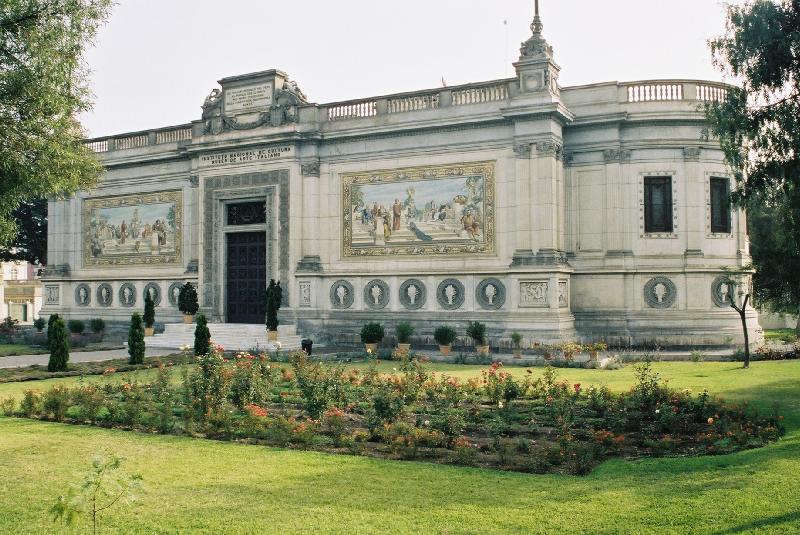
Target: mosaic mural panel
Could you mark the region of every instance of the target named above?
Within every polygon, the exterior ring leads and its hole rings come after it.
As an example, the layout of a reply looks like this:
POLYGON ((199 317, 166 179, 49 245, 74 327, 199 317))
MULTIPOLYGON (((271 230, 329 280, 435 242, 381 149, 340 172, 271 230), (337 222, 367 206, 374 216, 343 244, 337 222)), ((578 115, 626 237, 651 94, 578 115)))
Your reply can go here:
POLYGON ((357 257, 494 254, 495 250, 495 221, 494 162, 480 162, 476 163, 347 174, 342 174, 343 224, 343 257, 357 257))
POLYGON ((123 266, 141 264, 177 264, 181 262, 182 194, 179 190, 163 192, 85 199, 83 210, 83 254, 85 266, 123 266))

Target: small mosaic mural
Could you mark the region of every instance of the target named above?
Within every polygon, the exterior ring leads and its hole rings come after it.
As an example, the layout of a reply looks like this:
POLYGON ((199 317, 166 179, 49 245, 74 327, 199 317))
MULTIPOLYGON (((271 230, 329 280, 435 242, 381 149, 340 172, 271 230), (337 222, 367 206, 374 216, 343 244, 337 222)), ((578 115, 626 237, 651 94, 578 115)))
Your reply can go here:
POLYGON ((343 257, 365 257, 491 254, 495 253, 494 174, 494 162, 413 168, 342 175, 343 223, 343 257))
POLYGON ((179 190, 156 193, 85 199, 83 210, 83 257, 85 266, 120 266, 142 264, 175 264, 181 262, 182 194, 179 190))

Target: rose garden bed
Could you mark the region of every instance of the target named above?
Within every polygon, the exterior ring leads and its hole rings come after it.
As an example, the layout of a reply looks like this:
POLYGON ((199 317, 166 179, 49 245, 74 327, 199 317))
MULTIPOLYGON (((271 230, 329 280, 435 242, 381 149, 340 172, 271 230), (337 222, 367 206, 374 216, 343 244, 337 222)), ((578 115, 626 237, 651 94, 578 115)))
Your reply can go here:
POLYGON ((3 414, 80 424, 211 438, 395 459, 410 459, 538 473, 555 472, 585 474, 606 458, 719 454, 759 447, 782 436, 781 416, 759 414, 749 406, 728 405, 704 392, 698 395, 668 388, 646 362, 637 366, 635 385, 625 394, 558 380, 557 371, 548 367, 540 378, 515 379, 495 363, 478 378, 465 381, 431 372, 413 358, 401 361, 395 374, 380 375, 375 365, 363 371, 311 361, 302 353, 293 354, 290 365, 272 362, 266 357, 242 353, 229 361, 217 350, 197 360, 197 366, 179 373, 163 366, 151 383, 85 384, 73 387, 56 386, 44 392, 26 391, 20 402, 5 399, 0 406, 3 414))

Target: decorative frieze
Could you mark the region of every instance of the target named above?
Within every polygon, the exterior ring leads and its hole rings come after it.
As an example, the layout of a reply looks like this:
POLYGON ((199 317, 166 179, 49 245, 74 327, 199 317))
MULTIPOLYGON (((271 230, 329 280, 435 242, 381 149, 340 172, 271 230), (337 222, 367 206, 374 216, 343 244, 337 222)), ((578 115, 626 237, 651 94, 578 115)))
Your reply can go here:
POLYGON ((60 305, 60 286, 56 285, 44 285, 45 305, 60 305))
POLYGON ((167 295, 168 301, 170 305, 177 308, 179 304, 179 298, 180 290, 184 283, 178 282, 173 282, 168 289, 167 295))
POLYGON ((488 278, 481 281, 477 286, 475 291, 476 301, 483 309, 490 310, 496 310, 502 308, 506 300, 506 289, 504 285, 499 279, 493 278, 488 278))
POLYGON ((711 288, 712 300, 717 307, 724 308, 730 307, 731 299, 732 295, 735 299, 736 287, 735 282, 725 276, 721 276, 714 279, 711 288))
POLYGON ((330 292, 330 301, 334 309, 348 309, 352 307, 354 300, 354 290, 352 284, 345 280, 338 280, 331 285, 330 292))
POLYGON ((125 307, 133 307, 136 303, 137 298, 136 295, 136 290, 134 285, 130 283, 124 283, 119 287, 118 299, 121 305, 125 307))
POLYGON ((390 292, 388 284, 384 281, 379 279, 375 279, 368 282, 364 287, 364 302, 368 309, 379 310, 384 308, 389 304, 390 296, 390 292))
POLYGON ((317 161, 305 163, 301 164, 301 173, 302 177, 320 177, 320 163, 317 159, 317 161))
POLYGON ((701 147, 683 147, 683 156, 686 161, 699 161, 702 151, 701 147))
POLYGON ((87 284, 78 284, 75 289, 75 302, 77 306, 84 307, 88 306, 91 302, 91 290, 87 284))
POLYGON ((569 306, 568 284, 567 281, 558 281, 558 303, 560 308, 568 308, 569 306))
POLYGON ((622 162, 626 162, 630 161, 631 155, 631 150, 619 148, 615 148, 613 149, 607 149, 603 151, 603 155, 605 163, 622 162))
POLYGON ((644 287, 644 298, 646 303, 652 308, 665 309, 671 307, 675 302, 677 294, 677 290, 675 285, 672 280, 666 277, 654 277, 647 282, 644 287))
POLYGON ((531 155, 531 143, 520 143, 514 145, 513 150, 516 157, 520 159, 529 159, 531 155))
POLYGON ((426 301, 426 288, 424 283, 417 279, 408 279, 402 283, 399 289, 399 300, 404 307, 409 310, 417 310, 423 307, 426 301))
POLYGON ((143 292, 143 301, 149 293, 153 301, 155 306, 159 306, 161 299, 161 291, 160 287, 157 283, 151 282, 145 285, 143 292))
POLYGON ((536 148, 537 156, 550 156, 554 157, 558 160, 562 160, 563 148, 563 144, 550 140, 545 141, 540 141, 535 144, 536 148))
POLYGON ((298 285, 299 305, 302 308, 310 308, 312 303, 311 295, 312 289, 312 285, 310 281, 299 281, 298 285))
POLYGON ((113 299, 113 290, 111 285, 107 283, 102 283, 97 287, 96 296, 98 305, 102 307, 108 307, 112 305, 113 299))
POLYGON ((437 301, 442 308, 446 310, 455 310, 461 307, 464 303, 465 291, 464 286, 459 280, 450 278, 441 281, 437 288, 437 301))
POLYGON ((542 281, 521 281, 519 286, 520 294, 520 298, 519 307, 548 307, 548 282, 542 281))

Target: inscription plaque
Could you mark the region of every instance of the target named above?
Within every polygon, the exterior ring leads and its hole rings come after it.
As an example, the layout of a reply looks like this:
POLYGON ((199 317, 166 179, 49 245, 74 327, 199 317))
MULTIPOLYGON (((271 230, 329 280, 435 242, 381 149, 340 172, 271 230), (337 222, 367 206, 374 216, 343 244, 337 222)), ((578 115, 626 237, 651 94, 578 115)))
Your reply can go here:
POLYGON ((257 85, 226 89, 224 103, 226 113, 231 114, 231 113, 252 111, 271 107, 272 102, 273 92, 271 83, 264 83, 257 85))

